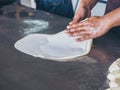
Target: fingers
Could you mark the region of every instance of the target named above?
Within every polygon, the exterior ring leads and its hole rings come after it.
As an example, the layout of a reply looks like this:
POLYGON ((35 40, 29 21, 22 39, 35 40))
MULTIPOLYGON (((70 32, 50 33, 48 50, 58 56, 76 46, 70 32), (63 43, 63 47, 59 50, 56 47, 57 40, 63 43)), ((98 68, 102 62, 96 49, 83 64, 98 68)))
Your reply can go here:
POLYGON ((79 20, 79 16, 77 15, 75 15, 73 19, 74 20, 70 22, 69 25, 72 25, 78 22, 79 20))
POLYGON ((79 23, 67 26, 67 28, 66 32, 68 35, 69 36, 75 37, 75 36, 79 37, 75 40, 78 42, 93 38, 95 38, 92 36, 96 35, 92 32, 96 30, 95 29, 93 26, 94 26, 91 22, 90 23, 88 18, 87 18, 84 20, 79 22, 79 23))
POLYGON ((86 19, 81 21, 77 23, 72 25, 68 25, 66 31, 66 33, 70 36, 75 36, 73 37, 77 36, 78 38, 77 37, 76 41, 82 41, 88 39, 95 38, 99 37, 104 34, 109 30, 103 27, 105 27, 103 23, 100 22, 102 21, 100 17, 89 17, 91 18, 86 18, 86 19))
POLYGON ((67 28, 68 31, 73 31, 73 28, 75 31, 78 27, 79 29, 78 30, 84 26, 90 27, 91 26, 92 28, 93 24, 91 22, 90 24, 89 18, 87 18, 83 20, 78 23, 72 25, 68 25, 67 28))
POLYGON ((71 25, 78 23, 81 19, 82 21, 82 15, 81 17, 80 12, 77 12, 74 16, 73 21, 72 21, 68 24, 71 25))
POLYGON ((79 28, 75 30, 73 29, 69 31, 66 31, 66 33, 70 36, 78 36, 86 34, 90 34, 94 33, 90 30, 88 30, 88 27, 81 27, 83 28, 79 28))
POLYGON ((65 32, 70 36, 77 36, 85 34, 92 34, 93 32, 94 30, 95 32, 95 28, 92 26, 94 25, 88 22, 81 22, 79 23, 71 26, 67 26, 67 30, 65 32))
POLYGON ((87 34, 82 36, 81 36, 75 40, 78 42, 90 39, 94 38, 92 36, 92 35, 87 34))

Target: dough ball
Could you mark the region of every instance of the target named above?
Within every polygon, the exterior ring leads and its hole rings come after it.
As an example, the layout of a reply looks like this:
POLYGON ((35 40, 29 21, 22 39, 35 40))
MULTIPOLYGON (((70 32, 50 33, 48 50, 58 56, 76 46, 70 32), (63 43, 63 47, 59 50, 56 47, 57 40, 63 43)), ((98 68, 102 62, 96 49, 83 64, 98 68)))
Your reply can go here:
POLYGON ((115 87, 113 88, 109 88, 105 90, 120 90, 120 87, 115 87))
POLYGON ((115 81, 111 81, 110 80, 109 85, 110 88, 119 87, 119 86, 115 81))
POLYGON ((114 81, 117 79, 119 79, 120 81, 120 71, 118 70, 116 71, 114 71, 108 74, 107 77, 109 80, 114 81))
POLYGON ((109 68, 109 72, 111 73, 118 70, 120 71, 120 58, 118 59, 114 62, 113 62, 109 68))

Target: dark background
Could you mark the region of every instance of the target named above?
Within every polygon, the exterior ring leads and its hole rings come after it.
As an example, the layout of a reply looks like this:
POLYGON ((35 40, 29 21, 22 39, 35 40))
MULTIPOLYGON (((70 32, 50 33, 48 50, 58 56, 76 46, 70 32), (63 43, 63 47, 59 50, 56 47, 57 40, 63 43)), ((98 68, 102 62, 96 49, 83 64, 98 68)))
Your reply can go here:
POLYGON ((1 8, 6 5, 10 4, 16 1, 19 1, 17 0, 0 0, 0 8, 1 8))

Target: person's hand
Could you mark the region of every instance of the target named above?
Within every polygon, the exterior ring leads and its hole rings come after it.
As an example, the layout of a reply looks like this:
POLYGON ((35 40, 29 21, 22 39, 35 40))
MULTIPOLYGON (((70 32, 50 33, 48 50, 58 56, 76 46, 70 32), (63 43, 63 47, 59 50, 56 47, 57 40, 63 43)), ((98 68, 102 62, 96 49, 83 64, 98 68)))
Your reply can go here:
POLYGON ((67 27, 66 33, 70 36, 75 36, 78 38, 75 40, 79 41, 88 40, 86 39, 96 38, 101 36, 107 32, 110 28, 109 21, 111 21, 107 19, 109 18, 106 18, 98 16, 93 16, 89 18, 84 19, 86 20, 80 21, 80 22, 67 27))
POLYGON ((84 7, 80 7, 79 9, 75 14, 73 19, 69 24, 68 26, 71 25, 75 24, 82 20, 91 16, 91 11, 84 7))

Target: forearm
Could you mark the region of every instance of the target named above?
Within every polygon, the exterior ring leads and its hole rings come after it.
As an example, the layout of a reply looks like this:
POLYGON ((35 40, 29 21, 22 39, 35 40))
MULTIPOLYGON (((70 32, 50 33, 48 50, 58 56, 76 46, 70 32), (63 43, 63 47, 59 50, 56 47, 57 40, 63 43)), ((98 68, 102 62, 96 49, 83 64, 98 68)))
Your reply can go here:
POLYGON ((80 8, 83 7, 88 9, 89 10, 90 10, 95 6, 98 1, 99 0, 81 0, 80 7, 80 8))
POLYGON ((117 26, 119 26, 120 24, 120 8, 118 8, 114 10, 107 14, 103 16, 103 19, 107 21, 106 22, 109 26, 111 28, 117 26))

